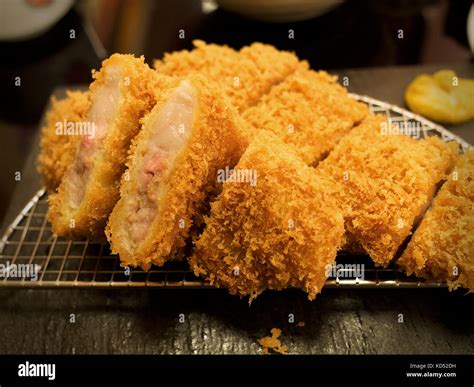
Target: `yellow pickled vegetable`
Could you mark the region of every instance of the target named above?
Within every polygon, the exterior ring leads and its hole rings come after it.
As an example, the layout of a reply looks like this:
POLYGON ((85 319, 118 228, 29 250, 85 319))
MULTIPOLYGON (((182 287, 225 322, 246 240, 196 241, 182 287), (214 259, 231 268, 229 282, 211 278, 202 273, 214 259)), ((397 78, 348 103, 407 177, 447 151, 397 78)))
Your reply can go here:
POLYGON ((441 70, 432 75, 423 74, 416 77, 410 84, 406 90, 405 95, 405 99, 408 106, 413 112, 424 116, 429 119, 442 123, 456 124, 468 121, 474 118, 474 80, 458 78, 455 72, 450 70, 441 70))

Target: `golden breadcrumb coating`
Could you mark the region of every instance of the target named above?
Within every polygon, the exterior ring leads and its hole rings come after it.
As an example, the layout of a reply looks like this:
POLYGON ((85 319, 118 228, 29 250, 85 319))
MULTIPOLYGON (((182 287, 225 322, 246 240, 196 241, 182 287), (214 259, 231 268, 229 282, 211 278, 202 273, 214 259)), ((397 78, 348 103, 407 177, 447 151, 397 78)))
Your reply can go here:
POLYGON ((457 124, 474 119, 474 80, 459 78, 453 70, 441 70, 432 75, 422 74, 414 79, 407 88, 405 94, 405 100, 410 110, 438 122, 443 123, 457 124))
POLYGON ((387 134, 392 132, 382 130, 387 124, 384 117, 370 114, 362 123, 343 138, 325 160, 320 163, 316 170, 322 176, 331 178, 336 188, 336 197, 344 212, 346 233, 349 250, 367 252, 376 264, 384 266, 388 265, 402 243, 409 234, 418 216, 423 214, 430 202, 437 183, 441 181, 455 162, 458 146, 453 142, 447 144, 435 137, 419 140, 403 135, 387 134))
MULTIPOLYGON (((71 184, 67 181, 73 174, 74 162, 68 169, 58 189, 58 193, 49 197, 49 210, 48 217, 52 225, 53 232, 61 236, 74 237, 88 237, 92 239, 100 239, 105 237, 104 233, 105 225, 111 211, 119 198, 119 182, 124 169, 130 143, 139 130, 139 121, 146 112, 150 110, 154 102, 153 89, 153 84, 156 80, 156 72, 148 67, 143 57, 136 58, 131 55, 114 54, 103 62, 101 70, 93 73, 94 82, 89 86, 91 105, 94 101, 95 92, 105 81, 107 69, 119 68, 120 74, 119 86, 120 94, 113 117, 106 130, 105 137, 94 155, 90 172, 79 207, 75 209, 70 205, 71 195, 71 184)), ((80 147, 76 149, 75 159, 77 159, 80 147)))
POLYGON ((192 73, 198 73, 220 84, 226 95, 230 98, 231 102, 240 112, 256 103, 263 95, 269 92, 272 86, 282 81, 299 67, 308 68, 307 62, 299 62, 298 58, 292 53, 278 50, 272 46, 259 43, 254 43, 237 51, 225 45, 208 44, 196 39, 193 43, 195 47, 193 51, 184 50, 166 54, 162 60, 155 61, 155 67, 160 73, 172 76, 182 77, 192 73))
POLYGON ((453 170, 435 198, 432 205, 416 231, 406 249, 397 263, 409 275, 414 274, 419 277, 441 281, 447 281, 451 288, 464 287, 474 291, 474 150, 468 150, 464 155, 460 156, 453 170))
POLYGON ((211 205, 211 215, 206 220, 206 227, 201 237, 196 243, 196 248, 189 261, 195 274, 203 277, 218 287, 226 287, 230 293, 242 296, 250 295, 250 302, 266 289, 280 290, 289 287, 298 287, 308 293, 308 298, 313 299, 321 291, 328 274, 328 265, 331 266, 344 239, 343 217, 331 196, 333 191, 329 188, 329 181, 316 175, 314 169, 303 163, 291 147, 285 144, 271 132, 261 131, 256 135, 237 165, 230 179, 224 183, 222 193, 211 205), (253 185, 251 179, 244 180, 245 175, 254 176, 253 185))
POLYGON ((259 103, 243 112, 243 118, 251 125, 250 133, 254 133, 261 129, 266 129, 272 131, 286 143, 294 145, 301 158, 308 164, 313 164, 328 154, 340 139, 351 130, 354 124, 360 123, 368 112, 368 106, 348 96, 347 90, 337 83, 337 77, 331 76, 324 71, 300 70, 295 73, 278 85, 273 87, 269 94, 263 96, 259 103))
MULTIPOLYGON (((156 213, 141 243, 134 247, 130 244, 124 219, 131 215, 127 212, 127 199, 137 191, 137 183, 143 151, 153 130, 152 120, 161 109, 173 87, 169 88, 168 92, 164 92, 151 112, 144 118, 142 129, 132 144, 127 165, 129 169, 122 179, 121 186, 121 198, 111 214, 106 232, 112 251, 119 254, 123 266, 140 266, 146 270, 151 264, 162 265, 166 260, 181 258, 178 254, 193 234, 195 223, 199 221, 210 197, 216 194, 219 186, 217 177, 218 169, 231 168, 236 164, 247 145, 241 131, 242 121, 236 110, 225 96, 220 88, 199 75, 190 75, 185 79, 192 87, 197 96, 197 102, 193 115, 191 130, 183 146, 177 155, 170 169, 162 179, 159 175, 148 187, 147 191, 160 192, 156 204, 156 213)), ((176 79, 173 86, 177 86, 180 80, 176 79)))
POLYGON ((63 125, 65 121, 68 123, 78 123, 84 121, 89 105, 89 93, 78 91, 67 91, 67 95, 64 99, 58 100, 53 96, 51 99, 51 107, 46 116, 46 122, 41 131, 40 150, 38 161, 38 171, 41 176, 43 184, 47 187, 48 191, 54 191, 59 185, 66 170, 71 163, 74 156, 74 150, 80 137, 73 135, 68 135, 61 131, 58 132, 58 125, 63 125))

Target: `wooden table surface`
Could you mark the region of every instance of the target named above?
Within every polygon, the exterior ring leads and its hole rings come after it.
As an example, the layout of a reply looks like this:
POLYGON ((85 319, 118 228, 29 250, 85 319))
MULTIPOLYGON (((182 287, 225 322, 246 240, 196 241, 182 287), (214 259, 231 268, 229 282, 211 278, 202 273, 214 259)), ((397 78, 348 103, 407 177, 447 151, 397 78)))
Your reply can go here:
MULTIPOLYGON (((326 289, 311 303, 301 291, 266 292, 249 306, 246 301, 230 296, 223 290, 192 290, 122 289, 118 290, 80 289, 0 289, 0 353, 71 354, 105 353, 124 354, 142 353, 147 354, 259 354, 258 338, 269 335, 271 327, 279 327, 282 331, 281 341, 289 348, 290 353, 313 354, 474 354, 474 296, 461 291, 451 293, 443 289, 424 289, 358 290, 326 289), (301 320, 305 323, 304 327, 296 326, 301 320), (71 323, 71 313, 76 319, 71 323)), ((403 91, 410 80, 419 72, 430 72, 444 66, 417 67, 338 71, 339 75, 349 77, 351 91, 403 106, 403 91)), ((3 230, 40 186, 34 163, 38 147, 33 147, 3 225, 3 230)), ((448 128, 474 145, 474 122, 448 128)), ((470 64, 449 65, 462 76, 474 78, 474 66, 470 64)))

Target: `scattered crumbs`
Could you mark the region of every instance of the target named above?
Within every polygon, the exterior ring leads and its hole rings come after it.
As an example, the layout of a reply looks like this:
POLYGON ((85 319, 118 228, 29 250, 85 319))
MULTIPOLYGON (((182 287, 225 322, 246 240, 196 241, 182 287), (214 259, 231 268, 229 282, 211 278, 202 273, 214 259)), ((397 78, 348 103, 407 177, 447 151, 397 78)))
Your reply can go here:
POLYGON ((272 337, 267 336, 262 338, 258 340, 259 344, 262 346, 264 354, 268 354, 270 349, 277 353, 284 354, 288 354, 288 348, 282 344, 278 338, 281 336, 281 330, 277 328, 272 328, 271 331, 272 337))
POLYGON ((301 327, 301 328, 305 327, 305 322, 303 321, 301 321, 296 324, 297 327, 301 327))

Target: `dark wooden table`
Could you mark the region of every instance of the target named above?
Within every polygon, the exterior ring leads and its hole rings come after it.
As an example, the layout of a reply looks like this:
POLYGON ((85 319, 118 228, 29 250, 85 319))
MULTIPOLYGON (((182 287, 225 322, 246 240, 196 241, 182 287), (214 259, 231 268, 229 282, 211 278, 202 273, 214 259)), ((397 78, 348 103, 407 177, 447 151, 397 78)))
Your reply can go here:
MULTIPOLYGON (((0 353, 70 354, 111 353, 182 354, 186 353, 209 354, 259 354, 258 338, 268 335, 273 326, 282 329, 282 342, 288 346, 290 353, 337 354, 474 354, 474 297, 461 291, 451 293, 443 289, 342 290, 327 289, 313 302, 308 301, 301 291, 267 292, 249 306, 246 301, 230 296, 223 290, 172 290, 128 289, 115 290, 53 289, 0 289, 0 353), (305 327, 296 326, 299 321, 305 321, 305 327), (294 323, 290 323, 289 314, 294 315, 294 323), (76 318, 71 324, 71 314, 76 318)), ((444 66, 431 66, 338 71, 340 75, 349 77, 351 91, 403 106, 403 91, 410 80, 417 74, 424 71, 430 72, 444 66)), ((39 182, 34 165, 37 149, 35 145, 26 163, 22 181, 18 182, 3 228, 9 223, 39 187, 39 182)), ((448 128, 474 145, 474 122, 448 128)), ((451 65, 460 75, 474 78, 474 68, 472 64, 451 65)))

